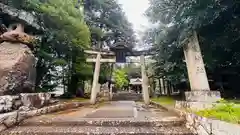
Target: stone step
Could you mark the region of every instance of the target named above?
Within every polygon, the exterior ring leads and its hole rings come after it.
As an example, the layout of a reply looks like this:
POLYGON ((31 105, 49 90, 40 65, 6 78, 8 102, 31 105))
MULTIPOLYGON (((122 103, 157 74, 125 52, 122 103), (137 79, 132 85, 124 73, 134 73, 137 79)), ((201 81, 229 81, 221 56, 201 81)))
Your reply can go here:
POLYGON ((113 95, 112 99, 113 101, 120 100, 127 100, 138 101, 142 100, 142 95, 113 95))
POLYGON ((118 101, 123 100, 128 101, 132 100, 130 101, 142 101, 142 99, 140 98, 112 98, 112 101, 118 101))
POLYGON ((116 96, 137 96, 141 97, 143 95, 135 94, 113 94, 116 96))
POLYGON ((119 120, 110 120, 104 119, 106 120, 100 120, 87 119, 83 120, 53 120, 35 121, 25 121, 20 124, 22 126, 29 126, 33 125, 38 126, 106 126, 119 127, 117 126, 126 127, 136 127, 140 126, 151 127, 169 127, 180 126, 184 126, 185 121, 180 119, 178 120, 165 120, 167 121, 159 120, 119 120))
POLYGON ((186 128, 184 127, 150 127, 152 128, 146 127, 110 127, 90 126, 67 126, 69 127, 63 126, 27 126, 23 127, 16 127, 12 129, 10 129, 0 134, 3 135, 196 135, 192 133, 186 128))

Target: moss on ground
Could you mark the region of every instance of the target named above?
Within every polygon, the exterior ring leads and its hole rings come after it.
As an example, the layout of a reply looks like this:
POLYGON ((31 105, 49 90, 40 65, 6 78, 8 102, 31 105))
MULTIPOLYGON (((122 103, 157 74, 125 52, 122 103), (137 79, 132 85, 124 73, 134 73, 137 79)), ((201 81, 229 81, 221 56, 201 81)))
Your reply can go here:
POLYGON ((86 102, 90 100, 91 99, 83 98, 72 98, 68 99, 59 99, 60 103, 69 102, 86 102))
POLYGON ((173 106, 175 104, 175 100, 171 97, 159 97, 155 98, 151 98, 151 100, 158 103, 162 105, 169 105, 173 106))
POLYGON ((81 102, 89 101, 91 99, 83 98, 72 98, 74 99, 69 99, 70 101, 81 102))

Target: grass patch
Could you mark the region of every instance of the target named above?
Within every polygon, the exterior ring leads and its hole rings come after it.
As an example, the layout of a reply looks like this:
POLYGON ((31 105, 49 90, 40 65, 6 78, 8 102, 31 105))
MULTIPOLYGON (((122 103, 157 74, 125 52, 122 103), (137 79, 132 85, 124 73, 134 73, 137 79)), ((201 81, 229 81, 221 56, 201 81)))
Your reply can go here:
POLYGON ((82 102, 89 101, 89 99, 85 98, 74 98, 69 100, 77 102, 82 102))
POLYGON ((234 99, 232 100, 227 100, 228 102, 236 104, 240 104, 240 100, 236 100, 234 99))
POLYGON ((222 103, 221 104, 214 107, 210 109, 207 109, 195 112, 197 115, 209 118, 218 119, 224 121, 230 122, 231 123, 240 124, 240 109, 239 104, 236 104, 236 102, 234 102, 227 100, 223 100, 218 103, 222 103))
POLYGON ((151 100, 160 104, 165 105, 174 105, 175 104, 175 100, 173 98, 169 97, 160 97, 156 98, 151 98, 151 100))
POLYGON ((74 97, 76 98, 65 99, 61 99, 60 102, 85 102, 90 100, 91 99, 84 98, 74 97))

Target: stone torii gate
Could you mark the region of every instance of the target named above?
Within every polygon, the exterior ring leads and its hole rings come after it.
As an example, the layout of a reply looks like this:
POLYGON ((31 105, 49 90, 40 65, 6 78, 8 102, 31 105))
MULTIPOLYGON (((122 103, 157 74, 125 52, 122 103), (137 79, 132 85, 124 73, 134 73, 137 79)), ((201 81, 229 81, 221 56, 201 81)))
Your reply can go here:
MULTIPOLYGON (((146 51, 132 51, 123 43, 120 43, 116 44, 112 45, 114 46, 110 46, 110 51, 92 50, 85 50, 85 54, 86 52, 88 55, 86 62, 94 62, 95 64, 95 68, 94 73, 92 86, 91 93, 91 98, 90 100, 91 104, 95 104, 98 90, 97 92, 97 86, 99 79, 100 67, 101 63, 126 63, 126 57, 129 56, 140 56, 141 71, 142 81, 142 87, 143 99, 145 104, 149 104, 150 103, 148 87, 148 78, 146 73, 145 64, 145 55, 151 55, 151 51, 150 50, 146 51)), ((112 94, 111 91, 110 94, 112 94)))

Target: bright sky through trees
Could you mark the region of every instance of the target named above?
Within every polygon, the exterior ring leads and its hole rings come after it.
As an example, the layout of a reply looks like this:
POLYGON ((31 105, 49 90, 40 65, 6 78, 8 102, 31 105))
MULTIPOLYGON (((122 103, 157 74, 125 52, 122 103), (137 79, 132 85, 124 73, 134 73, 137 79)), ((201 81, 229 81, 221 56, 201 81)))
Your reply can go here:
POLYGON ((138 37, 142 35, 141 34, 148 25, 148 21, 146 17, 144 15, 145 10, 149 7, 148 0, 118 0, 119 3, 122 4, 122 7, 127 16, 129 21, 133 24, 134 29, 138 37))

